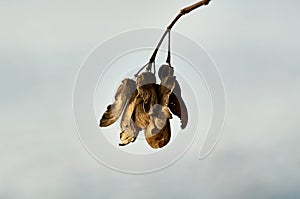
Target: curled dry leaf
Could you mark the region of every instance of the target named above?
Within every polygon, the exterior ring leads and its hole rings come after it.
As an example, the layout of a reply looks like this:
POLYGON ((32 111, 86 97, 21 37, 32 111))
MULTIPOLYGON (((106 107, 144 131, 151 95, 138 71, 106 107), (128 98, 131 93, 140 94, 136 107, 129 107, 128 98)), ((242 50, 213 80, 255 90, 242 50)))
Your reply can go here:
POLYGON ((123 80, 122 83, 117 90, 117 91, 115 95, 115 99, 114 103, 109 105, 107 108, 100 121, 100 127, 105 127, 110 125, 114 123, 120 116, 126 104, 126 103, 136 88, 136 86, 135 81, 127 78, 123 80))

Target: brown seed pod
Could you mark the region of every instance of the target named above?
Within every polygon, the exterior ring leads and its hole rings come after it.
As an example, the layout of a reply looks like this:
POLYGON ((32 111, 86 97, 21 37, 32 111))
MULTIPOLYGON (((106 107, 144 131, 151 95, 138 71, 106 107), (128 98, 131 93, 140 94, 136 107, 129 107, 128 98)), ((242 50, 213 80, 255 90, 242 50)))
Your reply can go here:
POLYGON ((115 95, 115 99, 114 103, 109 105, 107 108, 100 121, 100 127, 105 127, 110 125, 114 123, 120 116, 126 104, 126 103, 136 88, 136 86, 135 81, 126 78, 126 79, 123 80, 122 83, 117 90, 116 94, 115 95))

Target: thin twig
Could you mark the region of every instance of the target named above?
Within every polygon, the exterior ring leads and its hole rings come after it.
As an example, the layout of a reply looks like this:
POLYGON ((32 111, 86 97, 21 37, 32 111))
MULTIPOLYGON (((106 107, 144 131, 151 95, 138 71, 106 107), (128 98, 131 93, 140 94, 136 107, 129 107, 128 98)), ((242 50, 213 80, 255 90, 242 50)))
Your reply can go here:
POLYGON ((150 62, 145 65, 140 69, 139 70, 134 76, 137 77, 142 70, 151 64, 150 62))
POLYGON ((168 36, 168 53, 166 62, 170 67, 171 65, 171 31, 169 31, 168 36))
MULTIPOLYGON (((161 45, 165 38, 165 37, 169 32, 169 35, 171 30, 175 24, 181 17, 182 16, 202 6, 203 5, 208 5, 211 0, 202 0, 198 2, 181 10, 180 11, 176 17, 173 20, 167 27, 161 38, 158 43, 151 57, 150 58, 148 63, 138 71, 139 72, 134 75, 136 76, 147 66, 148 66, 147 69, 150 65, 151 67, 151 63, 154 63, 157 53, 161 45)), ((171 61, 167 59, 167 63, 171 61)))
POLYGON ((157 53, 165 37, 171 30, 175 24, 180 18, 182 16, 198 8, 203 5, 208 5, 211 0, 203 0, 196 3, 181 10, 180 11, 178 15, 175 18, 169 25, 162 36, 149 61, 150 63, 154 62, 157 53))

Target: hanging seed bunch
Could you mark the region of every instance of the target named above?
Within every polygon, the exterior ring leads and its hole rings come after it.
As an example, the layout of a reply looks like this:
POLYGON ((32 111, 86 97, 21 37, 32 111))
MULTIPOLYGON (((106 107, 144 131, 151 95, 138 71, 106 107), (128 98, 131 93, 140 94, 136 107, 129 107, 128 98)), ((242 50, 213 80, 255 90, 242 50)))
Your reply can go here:
POLYGON ((179 84, 174 75, 174 69, 169 65, 162 65, 159 69, 158 75, 160 80, 160 84, 157 83, 155 74, 150 71, 146 71, 137 75, 136 80, 130 79, 124 79, 117 90, 114 103, 108 106, 100 121, 100 126, 105 127, 111 125, 120 117, 123 111, 120 126, 120 132, 121 145, 123 146, 135 141, 140 131, 144 130, 145 137, 148 144, 153 148, 160 148, 164 146, 169 142, 171 135, 170 119, 172 119, 172 113, 181 119, 181 128, 185 128, 188 122, 188 114, 186 106, 182 98, 179 84))
POLYGON ((152 55, 148 63, 139 70, 133 79, 125 78, 119 86, 115 95, 115 101, 111 104, 107 106, 107 109, 102 116, 100 120, 100 127, 106 127, 114 123, 122 114, 120 125, 120 137, 121 143, 118 145, 123 146, 135 141, 140 131, 143 131, 147 142, 152 148, 160 148, 165 146, 170 141, 171 133, 170 119, 172 119, 175 114, 180 120, 182 129, 186 128, 188 121, 188 111, 181 94, 181 89, 179 83, 174 75, 174 69, 171 65, 170 37, 172 27, 181 16, 203 5, 207 5, 210 0, 203 0, 183 9, 179 13, 167 28, 152 55), (161 65, 158 72, 158 80, 157 82, 155 67, 155 57, 166 35, 168 35, 168 54, 166 64, 161 65))

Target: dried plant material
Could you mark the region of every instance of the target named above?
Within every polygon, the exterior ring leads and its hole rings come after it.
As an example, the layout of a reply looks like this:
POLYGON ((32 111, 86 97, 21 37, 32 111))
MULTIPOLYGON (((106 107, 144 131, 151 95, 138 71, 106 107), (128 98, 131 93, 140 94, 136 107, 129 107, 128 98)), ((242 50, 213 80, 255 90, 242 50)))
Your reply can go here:
POLYGON ((183 129, 187 126, 188 120, 188 113, 186 105, 181 95, 181 89, 176 79, 175 84, 175 86, 173 91, 169 98, 169 102, 168 106, 173 114, 174 114, 180 118, 181 122, 181 128, 183 129))
POLYGON ((149 111, 150 119, 150 124, 152 121, 153 126, 152 129, 156 128, 156 129, 160 130, 165 126, 167 119, 172 119, 172 115, 169 110, 166 106, 163 106, 159 104, 155 104, 151 109, 150 113, 149 111))
POLYGON ((159 68, 158 75, 161 81, 163 81, 163 79, 170 76, 174 76, 174 71, 173 67, 169 66, 171 65, 164 64, 159 68))
POLYGON ((159 103, 160 104, 154 104, 151 108, 149 112, 150 118, 150 122, 148 126, 146 128, 144 132, 146 139, 147 143, 153 148, 160 148, 164 146, 169 142, 171 134, 171 130, 169 121, 172 117, 172 116, 167 106, 169 102, 169 96, 172 92, 172 91, 175 86, 175 77, 173 76, 169 76, 164 78, 161 84, 162 85, 156 85, 158 93, 159 103))
POLYGON ((153 128, 153 123, 150 123, 148 127, 145 130, 145 135, 147 143, 153 148, 155 149, 164 147, 170 141, 171 135, 171 131, 169 119, 166 122, 165 126, 160 130, 155 128, 153 128))
POLYGON ((169 96, 172 92, 173 89, 175 85, 175 77, 173 76, 167 76, 169 77, 165 77, 161 83, 161 85, 156 85, 157 89, 157 94, 159 99, 158 101, 159 103, 152 106, 149 113, 150 117, 150 122, 152 126, 151 129, 156 129, 161 130, 166 124, 167 119, 171 119, 173 117, 172 116, 167 106, 168 106, 169 100, 169 96))
POLYGON ((139 96, 136 102, 135 108, 133 116, 133 120, 136 125, 140 128, 143 129, 147 126, 148 126, 150 121, 150 117, 146 111, 145 110, 144 106, 144 102, 142 98, 140 97, 139 96))
POLYGON ((110 125, 114 123, 120 116, 126 104, 126 103, 136 88, 136 86, 135 81, 127 78, 123 80, 122 83, 117 90, 117 91, 115 95, 115 99, 114 103, 109 105, 107 108, 100 121, 100 127, 105 127, 110 125))
POLYGON ((149 72, 144 72, 137 77, 137 89, 134 94, 131 98, 124 112, 121 122, 121 131, 122 131, 120 136, 122 144, 120 145, 125 145, 131 142, 134 142, 139 131, 145 128, 149 123, 150 118, 147 113, 152 106, 157 103, 157 95, 155 83, 156 79, 154 74, 149 72))
POLYGON ((174 76, 168 76, 163 79, 159 88, 160 104, 162 105, 166 105, 166 107, 169 103, 169 97, 173 91, 174 87, 175 87, 176 77, 174 76))
POLYGON ((155 82, 156 84, 156 79, 154 74, 150 72, 144 72, 137 77, 137 88, 139 96, 143 99, 144 103, 144 107, 146 112, 148 112, 150 108, 151 104, 153 104, 157 103, 157 98, 156 89, 155 82))
POLYGON ((211 0, 202 0, 181 10, 178 14, 166 29, 158 43, 148 63, 139 70, 135 76, 137 78, 136 83, 132 80, 128 79, 123 80, 121 86, 119 87, 115 96, 115 102, 108 106, 100 121, 100 127, 108 126, 116 121, 121 114, 125 106, 120 125, 121 129, 120 137, 122 146, 134 142, 137 137, 139 132, 143 129, 148 144, 153 148, 160 148, 165 146, 170 141, 171 133, 170 120, 172 116, 171 112, 181 119, 181 127, 182 129, 186 127, 188 122, 188 113, 187 108, 182 98, 179 84, 174 75, 174 69, 171 65, 170 35, 172 27, 182 16, 204 5, 208 5, 211 0), (160 85, 156 84, 155 71, 155 59, 162 43, 167 34, 169 36, 167 64, 161 66, 159 70, 158 75, 161 81, 160 85), (154 73, 151 72, 151 67, 154 66, 154 73), (140 74, 140 72, 145 70, 147 71, 140 74), (129 101, 126 105, 129 98, 129 101))
POLYGON ((157 94, 157 90, 155 82, 156 82, 156 79, 154 74, 149 72, 144 72, 137 77, 137 81, 138 99, 136 103, 134 115, 134 121, 140 128, 144 129, 149 123, 150 118, 148 114, 149 111, 152 106, 158 102, 157 94))
POLYGON ((129 125, 128 124, 120 134, 120 138, 121 142, 119 145, 120 146, 124 146, 130 143, 130 142, 134 142, 136 139, 138 134, 141 129, 135 125, 136 124, 132 121, 134 120, 130 120, 129 125))
POLYGON ((187 108, 183 99, 182 98, 181 93, 181 89, 178 82, 175 77, 174 74, 174 69, 168 65, 162 65, 159 70, 158 75, 162 82, 161 90, 161 98, 162 104, 167 104, 170 109, 172 113, 179 117, 181 121, 181 128, 183 129, 187 126, 188 120, 188 113, 187 108), (170 92, 172 93, 168 93, 168 88, 170 92))
POLYGON ((121 121, 120 128, 121 126, 121 131, 120 138, 122 143, 119 145, 125 145, 131 142, 134 142, 140 130, 134 123, 132 119, 132 118, 134 111, 136 102, 138 98, 138 91, 136 90, 131 97, 126 108, 125 108, 121 121))

